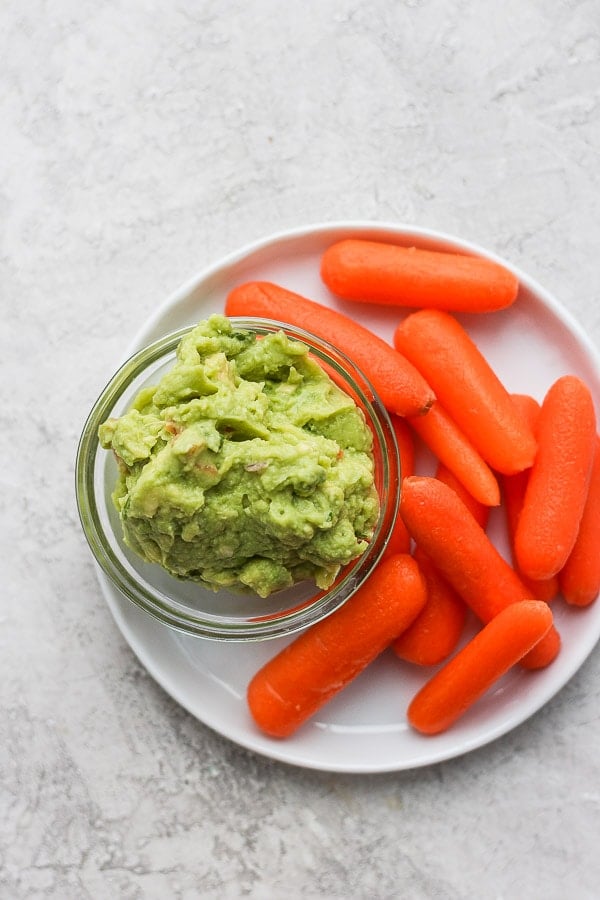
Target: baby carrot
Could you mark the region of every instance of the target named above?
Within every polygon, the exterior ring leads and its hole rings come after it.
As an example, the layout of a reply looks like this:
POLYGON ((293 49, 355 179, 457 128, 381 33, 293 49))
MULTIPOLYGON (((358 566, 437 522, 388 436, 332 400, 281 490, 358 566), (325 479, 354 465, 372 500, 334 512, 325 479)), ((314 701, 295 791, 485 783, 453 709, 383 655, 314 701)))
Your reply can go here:
POLYGON ((506 389, 466 331, 454 317, 443 311, 428 309, 410 314, 397 328, 394 337, 394 344, 416 367, 430 384, 439 401, 487 463, 494 469, 504 474, 511 474, 531 466, 536 452, 536 444, 534 436, 513 402, 506 389))
MULTIPOLYGON (((484 625, 511 603, 534 599, 514 570, 501 555, 465 505, 451 488, 433 477, 414 476, 404 480, 400 508, 402 517, 410 534, 484 625)), ((542 648, 537 657, 544 666, 552 661, 559 649, 553 632, 544 639, 542 648), (547 656, 542 653, 545 646, 548 650, 547 656)))
POLYGON ((439 572, 421 548, 416 547, 414 557, 425 580, 427 591, 427 602, 414 621, 392 644, 392 648, 398 657, 409 662, 425 666, 435 665, 445 660, 455 648, 463 631, 467 615, 467 606, 452 587, 439 572))
MULTIPOLYGON (((390 418, 396 437, 399 453, 401 478, 414 474, 414 443, 412 433, 407 423, 406 419, 392 414, 390 418)), ((396 553, 409 553, 411 539, 400 515, 398 515, 382 557, 383 560, 396 553)))
POLYGON ((561 591, 567 603, 576 606, 587 606, 595 600, 600 591, 600 438, 597 437, 591 477, 586 502, 580 523, 577 539, 569 557, 559 576, 561 591))
POLYGON ((513 402, 527 421, 533 432, 536 434, 538 425, 541 406, 535 398, 527 394, 513 393, 511 395, 513 402))
POLYGON ((485 258, 400 246, 384 242, 354 239, 348 239, 334 244, 324 252, 321 264, 321 277, 331 291, 344 299, 390 305, 433 308, 471 312, 487 312, 507 307, 516 299, 519 285, 517 277, 503 266, 485 258))
POLYGON ((498 482, 493 472, 438 400, 426 416, 410 417, 409 423, 437 458, 445 464, 463 484, 476 500, 488 506, 497 506, 500 502, 500 491, 498 482))
POLYGON ((345 353, 370 380, 384 405, 389 411, 401 415, 419 415, 427 412, 435 400, 435 395, 423 377, 410 362, 383 340, 345 315, 269 282, 249 282, 233 288, 226 300, 225 311, 228 316, 257 316, 272 319, 302 328, 328 341, 345 353))
POLYGON ((407 715, 409 722, 416 730, 429 735, 440 733, 448 728, 459 718, 498 680, 540 642, 552 627, 553 618, 549 607, 543 601, 519 601, 507 607, 495 617, 478 633, 420 689, 409 705, 407 715))
MULTIPOLYGON (((506 517, 507 531, 513 564, 517 570, 520 578, 536 599, 550 602, 559 592, 558 578, 554 576, 550 578, 537 580, 529 578, 519 570, 514 547, 515 534, 520 513, 522 508, 529 477, 530 469, 502 477, 503 503, 506 517)), ((521 394, 513 394, 512 399, 528 422, 537 437, 537 426, 539 419, 540 405, 532 396, 521 394)))
POLYGON ((425 604, 426 598, 425 584, 415 561, 409 555, 397 555, 380 564, 365 584, 340 608, 302 633, 256 673, 248 686, 247 699, 250 711, 259 728, 273 737, 287 737, 362 671, 413 621, 425 604))
POLYGON ((504 559, 456 493, 446 485, 434 478, 423 476, 414 476, 404 480, 400 506, 401 514, 409 532, 418 545, 424 550, 482 622, 487 622, 509 603, 526 599, 533 599, 514 571, 504 559))
POLYGON ((593 400, 589 390, 581 379, 572 375, 566 375, 557 379, 549 389, 543 401, 538 424, 538 451, 529 476, 523 505, 517 525, 514 544, 519 569, 530 578, 541 579, 553 577, 563 568, 575 544, 587 495, 596 443, 596 424, 593 400))
POLYGON ((436 479, 440 481, 444 484, 452 488, 469 510, 477 522, 484 530, 487 526, 490 511, 489 507, 475 499, 462 483, 443 463, 439 462, 435 474, 436 479))
MULTIPOLYGON (((553 624, 550 629, 534 648, 527 653, 520 661, 521 667, 529 670, 533 670, 543 668, 550 664, 556 657, 560 651, 561 645, 561 639, 559 633, 553 624)), ((536 601, 539 602, 547 602, 545 601, 536 601)))
MULTIPOLYGON (((391 645, 399 658, 421 665, 435 665, 447 657, 455 648, 463 631, 467 615, 467 607, 462 599, 435 566, 421 547, 417 546, 413 554, 425 579, 427 590, 427 603, 411 626, 391 645)), ((489 515, 489 507, 474 499, 463 485, 443 463, 438 463, 435 477, 454 490, 465 504, 481 527, 485 529, 489 515)))
POLYGON ((549 602, 556 597, 559 590, 557 575, 546 578, 538 579, 530 578, 520 570, 515 551, 515 538, 518 520, 523 505, 529 474, 529 470, 509 476, 504 476, 503 483, 503 498, 506 517, 508 535, 513 563, 518 572, 519 576, 535 598, 549 602))

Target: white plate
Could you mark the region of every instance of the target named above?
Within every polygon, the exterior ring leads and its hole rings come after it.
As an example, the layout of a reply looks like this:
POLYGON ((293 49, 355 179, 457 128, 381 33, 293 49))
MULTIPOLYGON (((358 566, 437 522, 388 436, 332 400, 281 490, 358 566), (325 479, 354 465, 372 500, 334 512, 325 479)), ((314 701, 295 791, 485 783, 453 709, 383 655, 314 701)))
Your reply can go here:
MULTIPOLYGON (((100 573, 101 587, 121 632, 148 671, 171 696, 199 720, 236 743, 268 757, 303 767, 340 772, 364 773, 409 769, 456 757, 501 736, 534 714, 572 677, 594 647, 600 635, 600 601, 585 610, 571 610, 559 599, 554 604, 555 620, 564 642, 559 658, 548 668, 539 672, 511 671, 448 732, 434 737, 422 737, 408 728, 405 713, 409 700, 431 672, 400 662, 389 650, 292 737, 283 741, 267 738, 254 727, 245 704, 245 687, 253 673, 286 642, 282 639, 247 645, 220 643, 182 635, 158 623, 121 596, 100 573)), ((248 279, 272 280, 314 299, 345 310, 388 340, 403 312, 342 303, 331 296, 320 282, 319 261, 325 247, 346 236, 378 237, 402 243, 496 257, 481 248, 429 230, 357 222, 312 226, 281 234, 245 248, 195 277, 167 300, 136 337, 130 352, 166 333, 222 310, 228 289, 248 279)), ((553 380, 568 372, 579 374, 588 383, 600 410, 600 358, 577 323, 546 291, 514 267, 522 286, 517 303, 509 310, 480 316, 459 317, 511 391, 527 392, 541 399, 553 380)), ((507 553, 500 516, 493 513, 488 531, 502 553, 507 553)))

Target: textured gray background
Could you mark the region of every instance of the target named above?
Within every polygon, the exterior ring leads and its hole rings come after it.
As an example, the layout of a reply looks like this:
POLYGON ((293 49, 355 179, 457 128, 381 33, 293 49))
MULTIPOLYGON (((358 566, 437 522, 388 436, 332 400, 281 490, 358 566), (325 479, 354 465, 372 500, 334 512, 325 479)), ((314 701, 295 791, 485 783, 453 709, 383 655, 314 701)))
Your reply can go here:
POLYGON ((0 291, 2 299, 0 406, 0 555, 3 584, 0 629, 0 895, 4 898, 350 898, 529 898, 600 897, 599 652, 594 654, 556 699, 508 736, 463 758, 412 773, 344 777, 296 769, 252 755, 218 736, 186 714, 149 678, 119 634, 104 603, 77 520, 72 487, 75 442, 89 408, 130 338, 166 295, 201 267, 252 239, 312 221, 354 218, 408 222, 452 232, 493 249, 538 278, 578 317, 596 342, 600 339, 598 296, 600 144, 600 2, 423 0, 355 2, 155 2, 139 0, 5 0, 0 6, 0 291))

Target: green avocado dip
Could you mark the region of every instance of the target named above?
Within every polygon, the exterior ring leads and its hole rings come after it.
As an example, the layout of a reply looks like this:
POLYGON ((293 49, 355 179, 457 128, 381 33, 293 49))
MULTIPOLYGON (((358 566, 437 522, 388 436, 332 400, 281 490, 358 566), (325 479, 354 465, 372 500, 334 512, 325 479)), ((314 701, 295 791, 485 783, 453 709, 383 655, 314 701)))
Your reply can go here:
POLYGON ((99 426, 101 447, 115 451, 120 474, 112 497, 121 519, 125 543, 148 562, 157 563, 177 578, 195 580, 212 589, 250 590, 263 597, 309 578, 322 590, 332 585, 341 567, 365 552, 380 510, 373 477, 372 436, 362 412, 311 357, 305 344, 288 338, 282 330, 259 338, 251 331, 236 329, 227 317, 215 315, 200 323, 181 340, 173 367, 156 386, 142 389, 128 412, 99 426))

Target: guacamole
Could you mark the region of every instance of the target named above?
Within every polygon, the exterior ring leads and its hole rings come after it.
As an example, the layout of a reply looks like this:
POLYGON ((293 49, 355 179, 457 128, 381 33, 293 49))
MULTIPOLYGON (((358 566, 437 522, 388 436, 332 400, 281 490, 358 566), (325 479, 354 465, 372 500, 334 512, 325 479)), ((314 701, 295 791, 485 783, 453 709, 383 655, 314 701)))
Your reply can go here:
POLYGON ((125 543, 147 561, 157 563, 178 578, 195 580, 215 590, 224 587, 255 592, 263 597, 309 578, 320 588, 330 587, 341 567, 365 552, 380 508, 373 478, 372 436, 361 411, 310 356, 306 344, 292 340, 282 331, 258 338, 251 331, 235 329, 228 318, 215 314, 189 332, 178 345, 175 364, 154 387, 143 388, 125 415, 107 420, 99 429, 100 444, 116 454, 120 474, 112 497, 121 518, 125 543))

